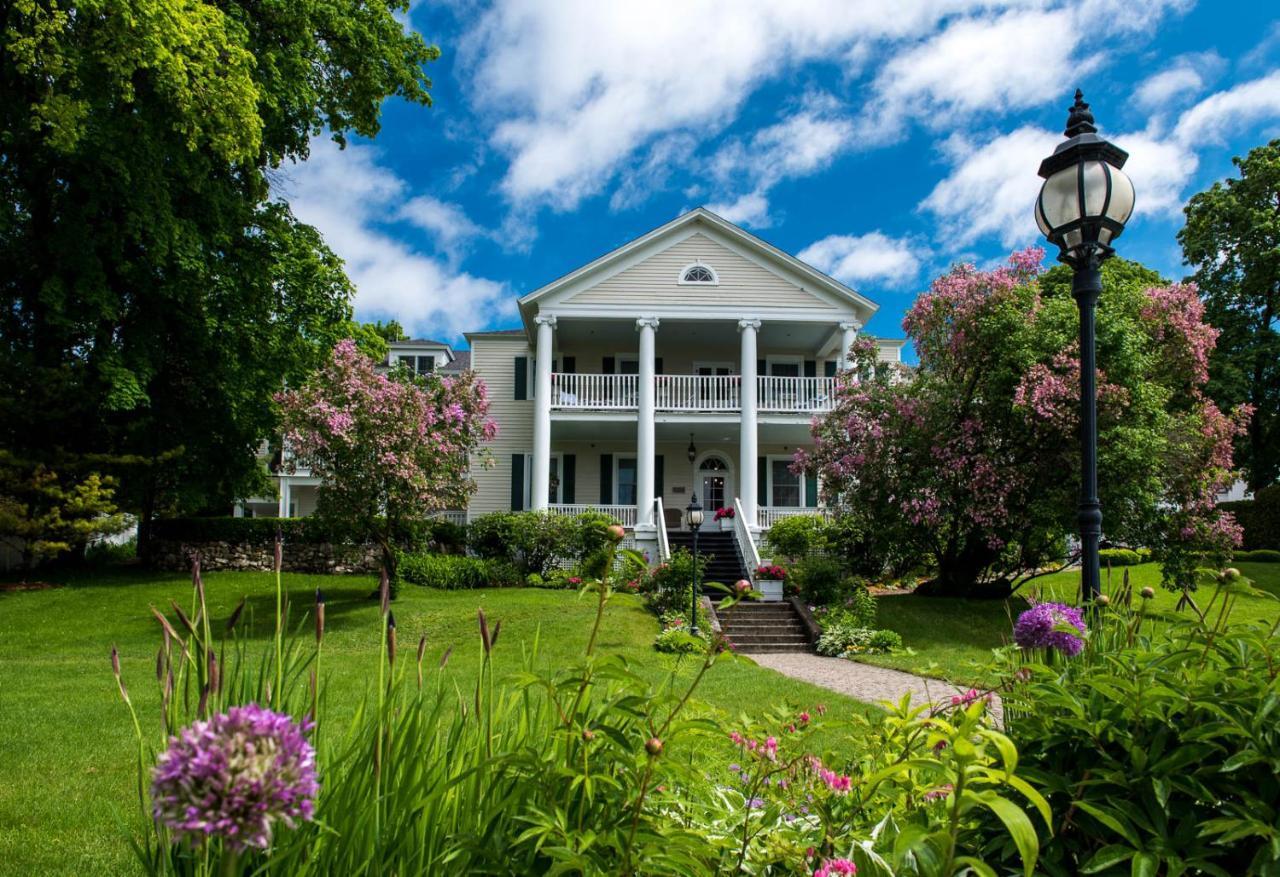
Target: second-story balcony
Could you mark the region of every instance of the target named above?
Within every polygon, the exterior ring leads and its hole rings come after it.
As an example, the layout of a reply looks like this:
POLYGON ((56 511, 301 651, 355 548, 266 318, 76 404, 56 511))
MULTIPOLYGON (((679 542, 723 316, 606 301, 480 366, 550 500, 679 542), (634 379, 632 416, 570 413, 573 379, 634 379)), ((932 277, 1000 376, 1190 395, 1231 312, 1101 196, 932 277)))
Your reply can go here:
MULTIPOLYGON (((639 407, 639 376, 635 374, 560 373, 552 373, 551 409, 566 411, 637 411, 639 407)), ((741 410, 741 377, 736 375, 655 375, 654 380, 655 410, 670 412, 737 412, 741 410)), ((830 377, 758 376, 756 380, 756 408, 761 412, 809 414, 831 411, 833 405, 835 379, 830 377)))

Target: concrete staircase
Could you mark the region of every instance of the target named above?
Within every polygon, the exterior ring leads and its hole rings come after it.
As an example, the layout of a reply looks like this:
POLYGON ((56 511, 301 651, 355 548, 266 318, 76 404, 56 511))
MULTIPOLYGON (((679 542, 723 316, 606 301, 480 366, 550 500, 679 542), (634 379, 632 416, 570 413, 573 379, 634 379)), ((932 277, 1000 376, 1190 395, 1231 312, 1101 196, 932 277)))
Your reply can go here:
MULTIPOLYGON (((710 558, 700 581, 707 582, 718 582, 730 588, 738 580, 748 577, 738 554, 735 536, 731 531, 705 530, 699 533, 699 555, 704 558, 710 558)), ((682 547, 692 551, 693 534, 686 531, 668 530, 668 542, 672 551, 682 547)), ((721 599, 724 595, 718 592, 708 594, 715 600, 721 599)))
POLYGON ((769 603, 743 601, 730 609, 717 612, 723 632, 733 645, 734 650, 743 653, 812 652, 813 647, 809 629, 794 606, 788 601, 769 603))

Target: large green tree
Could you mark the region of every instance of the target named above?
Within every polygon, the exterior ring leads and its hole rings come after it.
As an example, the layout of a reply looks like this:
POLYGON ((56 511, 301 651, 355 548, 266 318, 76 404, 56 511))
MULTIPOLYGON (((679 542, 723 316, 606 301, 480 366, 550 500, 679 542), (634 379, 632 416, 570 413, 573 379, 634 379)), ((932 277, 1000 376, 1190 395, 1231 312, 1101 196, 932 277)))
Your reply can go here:
POLYGON ((1187 224, 1179 234, 1186 262, 1195 268, 1194 278, 1205 302, 1208 321, 1222 331, 1210 363, 1209 393, 1224 409, 1248 402, 1254 409, 1248 429, 1248 440, 1240 449, 1240 461, 1252 489, 1260 489, 1280 479, 1280 139, 1251 151, 1246 158, 1234 158, 1241 177, 1215 183, 1210 189, 1191 198, 1186 208, 1187 224))
POLYGON ((300 383, 340 338, 351 334, 350 282, 316 231, 294 219, 287 206, 271 198, 268 173, 283 162, 305 158, 312 136, 376 135, 382 101, 390 95, 429 104, 424 65, 439 54, 397 20, 408 0, 81 0, 18 0, 0 6, 0 191, 0 447, 67 471, 108 470, 120 479, 119 499, 146 521, 155 513, 209 509, 256 488, 264 475, 254 451, 273 428, 270 395, 285 383, 300 383))

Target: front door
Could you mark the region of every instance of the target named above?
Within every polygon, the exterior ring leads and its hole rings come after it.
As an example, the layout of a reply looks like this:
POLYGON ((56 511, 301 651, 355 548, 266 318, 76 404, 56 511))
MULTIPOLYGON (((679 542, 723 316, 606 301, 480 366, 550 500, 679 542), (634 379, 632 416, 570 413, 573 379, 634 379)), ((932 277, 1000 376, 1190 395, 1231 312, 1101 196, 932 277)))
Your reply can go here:
POLYGON ((726 506, 726 480, 724 475, 703 474, 702 479, 701 492, 703 496, 702 505, 710 515, 714 515, 716 510, 726 506))

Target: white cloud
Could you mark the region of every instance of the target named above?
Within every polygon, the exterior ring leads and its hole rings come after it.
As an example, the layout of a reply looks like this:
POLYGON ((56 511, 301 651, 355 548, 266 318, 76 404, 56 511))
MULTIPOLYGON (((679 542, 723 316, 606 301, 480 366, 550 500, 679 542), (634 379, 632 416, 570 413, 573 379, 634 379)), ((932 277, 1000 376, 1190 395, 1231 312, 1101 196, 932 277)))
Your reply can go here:
POLYGON ((1203 92, 1210 80, 1220 72, 1225 65, 1224 60, 1213 51, 1180 56, 1164 69, 1140 83, 1134 93, 1134 101, 1137 106, 1154 113, 1160 114, 1203 92))
POLYGON ((742 195, 732 202, 709 204, 706 209, 735 224, 765 229, 771 223, 768 198, 763 194, 756 191, 742 195))
POLYGON ((460 257, 462 249, 466 244, 483 234, 483 230, 468 218, 462 208, 455 204, 444 202, 427 195, 419 195, 404 203, 398 212, 397 217, 406 221, 428 233, 436 247, 447 254, 454 262, 460 257))
MULTIPOLYGON (((883 73, 857 91, 860 105, 873 109, 843 148, 871 147, 920 119, 937 127, 953 124, 957 115, 1024 107, 1061 95, 1063 84, 1098 62, 1092 51, 1118 36, 1149 32, 1160 18, 1187 6, 1191 0, 858 0, 701 0, 651 0, 645 3, 602 3, 597 0, 499 0, 481 13, 459 43, 459 64, 474 103, 492 127, 491 142, 510 162, 500 188, 514 204, 535 203, 567 210, 607 188, 630 157, 653 141, 672 134, 687 134, 700 143, 720 134, 759 86, 815 61, 842 67, 852 87, 863 73, 878 66, 883 73)), ((623 207, 635 203, 634 185, 618 199, 623 207)), ((819 162, 830 160, 816 140, 813 144, 819 162)), ((798 175, 809 158, 797 152, 798 175)))
MULTIPOLYGON (((454 234, 447 219, 460 217, 457 209, 426 198, 411 198, 408 185, 391 171, 377 163, 376 148, 353 144, 342 151, 329 140, 317 139, 312 142, 311 158, 287 172, 276 186, 300 219, 320 229, 328 245, 344 260, 346 271, 356 288, 355 307, 360 318, 396 318, 414 335, 454 336, 514 313, 514 298, 505 285, 456 270, 440 260, 420 254, 383 224, 390 218, 431 230, 434 225, 445 229, 445 235, 454 234)), ((462 228, 475 228, 465 221, 462 228)))
POLYGON ((1239 129, 1251 123, 1280 117, 1280 70, 1274 70, 1268 75, 1209 96, 1180 116, 1173 133, 1180 142, 1191 145, 1224 143, 1228 132, 1239 129))
POLYGON ((797 255, 800 260, 810 264, 851 287, 860 281, 878 281, 889 287, 906 285, 915 279, 920 269, 922 248, 906 239, 892 238, 877 230, 860 236, 848 235, 831 235, 812 244, 797 255))
POLYGON ((1037 233, 1031 212, 1042 181, 1036 174, 1040 162, 1061 140, 1061 134, 1032 126, 1023 126, 982 145, 954 138, 947 146, 955 165, 950 175, 938 183, 919 207, 935 216, 938 226, 934 237, 948 249, 965 247, 986 236, 996 236, 1004 246, 1011 248, 1031 242, 1037 233))

